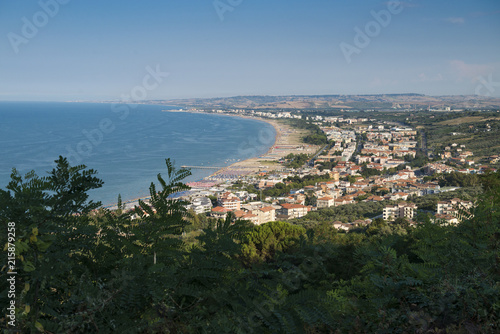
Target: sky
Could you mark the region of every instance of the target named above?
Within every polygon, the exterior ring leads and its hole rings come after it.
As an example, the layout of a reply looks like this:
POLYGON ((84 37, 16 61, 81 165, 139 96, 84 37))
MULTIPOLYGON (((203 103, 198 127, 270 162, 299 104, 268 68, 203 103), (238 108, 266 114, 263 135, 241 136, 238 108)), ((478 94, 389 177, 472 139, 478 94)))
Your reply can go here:
POLYGON ((139 1, 118 0, 0 0, 0 101, 66 101, 168 99, 249 95, 303 95, 417 93, 432 95, 482 95, 500 97, 500 0, 457 0, 453 1, 407 0, 403 1, 351 0, 152 0, 139 1))

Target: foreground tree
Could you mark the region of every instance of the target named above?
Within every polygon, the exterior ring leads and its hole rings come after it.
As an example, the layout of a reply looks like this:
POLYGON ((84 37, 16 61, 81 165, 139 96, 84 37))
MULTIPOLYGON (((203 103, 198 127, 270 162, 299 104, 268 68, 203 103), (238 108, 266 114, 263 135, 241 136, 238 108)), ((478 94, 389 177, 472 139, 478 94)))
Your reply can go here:
MULTIPOLYGON (((480 177, 485 192, 478 200, 472 217, 457 226, 445 226, 424 221, 416 227, 404 227, 377 220, 370 226, 341 234, 333 228, 325 213, 340 213, 326 210, 319 216, 324 223, 312 222, 309 229, 285 222, 273 222, 257 226, 229 218, 213 222, 188 245, 183 242, 182 234, 190 220, 183 201, 176 200, 174 194, 189 189, 181 182, 189 171, 175 169, 170 160, 166 159, 167 179, 158 174, 159 188, 154 184, 150 185, 151 201, 141 201, 133 212, 120 214, 103 209, 95 210, 100 204, 88 200, 88 191, 103 186, 95 172, 82 166, 71 167, 63 157, 46 178, 32 172, 23 177, 14 171, 6 190, 0 190, 0 221, 4 229, 11 223, 16 225, 16 293, 17 331, 24 333, 289 333, 379 332, 390 333, 462 332, 497 333, 500 329, 498 310, 500 303, 500 240, 500 178, 498 173, 480 177)), ((346 206, 343 210, 377 211, 377 205, 362 203, 358 206, 346 206)), ((8 305, 6 280, 0 280, 0 305, 8 305)), ((0 233, 0 244, 8 246, 5 234, 0 233)), ((6 328, 7 318, 0 316, 0 324, 6 328)), ((5 265, 1 274, 8 274, 5 265)))
MULTIPOLYGON (((88 225, 89 220, 86 214, 101 205, 88 200, 87 190, 100 188, 103 182, 96 177, 97 171, 87 170, 84 165, 70 167, 66 158, 59 157, 54 168, 47 177, 39 177, 33 170, 23 177, 14 169, 11 175, 11 180, 5 190, 0 189, 0 219, 2 226, 15 223, 15 243, 16 265, 19 272, 16 282, 16 305, 18 309, 18 317, 19 329, 26 332, 43 329, 42 319, 56 315, 61 306, 60 301, 67 299, 71 286, 79 280, 78 272, 72 271, 72 267, 68 259, 72 256, 75 260, 88 253, 88 239, 94 239, 97 232, 96 228, 88 225)), ((7 305, 6 295, 2 294, 2 305, 7 305)), ((2 232, 1 244, 5 245, 7 240, 2 232)), ((2 271, 7 272, 7 268, 3 267, 2 271)))

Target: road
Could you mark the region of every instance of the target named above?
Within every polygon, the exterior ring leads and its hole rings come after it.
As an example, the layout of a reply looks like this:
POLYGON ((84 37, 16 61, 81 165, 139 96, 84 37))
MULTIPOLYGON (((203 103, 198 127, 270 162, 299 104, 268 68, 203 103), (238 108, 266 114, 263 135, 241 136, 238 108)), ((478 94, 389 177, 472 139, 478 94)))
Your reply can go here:
POLYGON ((311 159, 309 161, 307 164, 310 166, 314 166, 314 160, 330 145, 328 144, 326 145, 317 152, 315 156, 311 159))
POLYGON ((423 153, 427 156, 428 156, 427 141, 427 139, 425 131, 422 129, 421 131, 420 129, 421 137, 421 148, 420 148, 423 153))

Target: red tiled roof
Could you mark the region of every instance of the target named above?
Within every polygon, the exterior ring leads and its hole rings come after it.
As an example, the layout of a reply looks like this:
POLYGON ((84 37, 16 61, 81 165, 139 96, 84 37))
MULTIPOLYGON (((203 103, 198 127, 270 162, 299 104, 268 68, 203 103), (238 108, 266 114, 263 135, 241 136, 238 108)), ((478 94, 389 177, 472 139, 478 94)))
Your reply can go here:
POLYGON ((235 212, 234 210, 234 214, 236 218, 238 218, 243 216, 247 213, 245 211, 241 210, 236 210, 235 212))
POLYGON ((307 207, 299 204, 292 204, 284 203, 286 204, 281 204, 281 208, 282 207, 286 209, 302 208, 306 208, 307 207))
POLYGON ((218 206, 218 207, 213 208, 212 211, 212 212, 216 212, 223 213, 231 212, 231 210, 223 207, 218 206))

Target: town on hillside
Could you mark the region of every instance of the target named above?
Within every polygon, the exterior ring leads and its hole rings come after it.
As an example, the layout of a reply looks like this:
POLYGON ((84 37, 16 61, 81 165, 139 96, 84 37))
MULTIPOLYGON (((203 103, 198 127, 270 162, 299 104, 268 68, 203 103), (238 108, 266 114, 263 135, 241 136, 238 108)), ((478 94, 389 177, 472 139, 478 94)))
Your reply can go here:
POLYGON ((420 131, 405 124, 367 117, 323 116, 306 116, 296 112, 233 110, 196 110, 196 112, 211 112, 257 118, 271 123, 277 130, 277 141, 265 155, 237 163, 214 174, 202 181, 187 183, 192 189, 179 195, 187 202, 186 209, 195 214, 224 220, 230 213, 232 219, 243 219, 258 225, 277 220, 298 220, 307 221, 313 212, 362 203, 378 203, 377 212, 369 212, 356 219, 339 219, 333 213, 329 222, 337 229, 347 231, 354 228, 365 227, 377 219, 387 222, 404 222, 413 226, 418 216, 433 222, 456 224, 469 217, 473 202, 470 196, 458 198, 456 194, 461 186, 444 184, 439 176, 459 173, 465 175, 481 174, 496 170, 498 155, 492 155, 486 163, 475 158, 474 153, 465 144, 449 143, 440 152, 427 150, 420 131), (418 203, 428 195, 446 194, 450 195, 438 198, 431 206, 427 203, 421 208, 418 203), (323 142, 309 140, 311 131, 323 135, 323 142))

